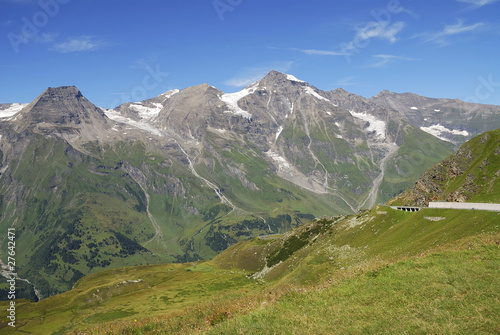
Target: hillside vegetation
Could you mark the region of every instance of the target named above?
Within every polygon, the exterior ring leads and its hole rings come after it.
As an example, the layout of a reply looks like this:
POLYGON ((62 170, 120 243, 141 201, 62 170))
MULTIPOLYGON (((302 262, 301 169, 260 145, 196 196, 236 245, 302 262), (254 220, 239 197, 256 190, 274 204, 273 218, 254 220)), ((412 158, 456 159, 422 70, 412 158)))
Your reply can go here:
POLYGON ((500 128, 480 135, 467 142, 455 153, 430 169, 417 181, 415 185, 390 201, 389 204, 426 206, 431 201, 486 202, 500 203, 500 128))
MULTIPOLYGON (((500 213, 493 212, 426 209, 416 213, 406 213, 379 205, 370 211, 344 217, 316 219, 285 234, 254 239, 236 244, 211 261, 182 264, 152 265, 108 270, 81 278, 72 290, 37 302, 23 301, 17 303, 17 330, 25 333, 40 334, 88 333, 95 334, 107 333, 140 334, 164 331, 171 333, 196 333, 202 331, 249 334, 297 331, 329 334, 337 329, 356 332, 381 330, 383 322, 406 310, 407 319, 393 325, 395 333, 410 326, 418 332, 452 332, 455 320, 471 312, 468 306, 474 304, 475 315, 461 321, 465 328, 492 331, 500 326, 493 316, 498 308, 493 302, 499 299, 498 281, 494 281, 499 271, 500 213), (320 307, 328 311, 322 317, 315 311, 320 307), (418 295, 419 287, 424 289, 428 285, 431 290, 418 295), (387 308, 382 319, 382 305, 387 308), (445 218, 437 222, 431 218, 445 218)), ((3 322, 2 333, 14 332, 3 322)))

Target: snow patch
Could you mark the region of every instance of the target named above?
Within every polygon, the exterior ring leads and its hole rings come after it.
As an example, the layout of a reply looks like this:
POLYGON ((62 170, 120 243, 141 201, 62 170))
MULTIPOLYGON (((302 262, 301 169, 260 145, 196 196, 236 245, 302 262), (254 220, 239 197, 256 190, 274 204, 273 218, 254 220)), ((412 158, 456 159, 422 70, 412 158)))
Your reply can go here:
POLYGON ((429 118, 424 118, 424 121, 427 121, 428 119, 429 118))
POLYGON ((304 88, 307 94, 311 95, 320 100, 325 100, 323 101, 331 102, 330 100, 323 97, 313 90, 311 87, 308 86, 304 87, 304 88))
MULTIPOLYGON (((158 136, 162 136, 163 134, 161 131, 152 126, 152 125, 145 122, 138 122, 128 118, 122 116, 118 111, 101 108, 108 118, 117 122, 126 124, 132 126, 132 127, 144 130, 154 134, 158 136)), ((127 133, 122 133, 125 134, 127 133)))
POLYGON ((449 129, 439 124, 435 125, 433 125, 429 127, 420 127, 420 129, 440 139, 445 141, 452 142, 452 141, 442 136, 444 132, 445 133, 448 133, 453 135, 457 135, 466 137, 470 135, 468 132, 464 130, 462 131, 449 129))
POLYGON ((29 104, 17 103, 12 103, 8 108, 1 110, 0 111, 0 118, 5 118, 13 116, 17 113, 22 109, 28 105, 29 104))
POLYGON ((136 103, 131 103, 129 106, 132 110, 137 111, 142 119, 149 119, 159 114, 159 113, 163 107, 163 105, 159 103, 150 103, 155 107, 147 107, 143 105, 136 103))
POLYGON ((303 81, 298 79, 294 76, 289 74, 287 74, 287 79, 291 81, 302 83, 306 83, 303 81))
POLYGON ((434 112, 440 112, 440 110, 439 109, 435 109, 434 112))
POLYGON ((176 89, 169 91, 162 94, 160 95, 166 97, 167 99, 169 98, 180 91, 179 89, 176 89))
POLYGON ((337 134, 336 136, 335 134, 336 138, 340 139, 344 139, 343 138, 341 135, 337 134))
POLYGON ((370 132, 375 131, 380 139, 385 139, 386 137, 386 123, 365 112, 363 113, 358 113, 353 111, 349 111, 352 116, 361 120, 369 122, 369 127, 368 125, 367 131, 370 132))
POLYGON ((335 122, 335 125, 340 128, 342 126, 337 122, 335 122))
POLYGON ((417 110, 420 108, 416 107, 411 107, 412 110, 417 110))
POLYGON ((282 127, 284 126, 280 126, 277 133, 276 132, 276 136, 275 139, 277 140, 284 128, 282 127))
POLYGON ((257 89, 259 87, 255 84, 238 92, 233 93, 223 94, 220 98, 229 108, 229 110, 223 113, 231 113, 242 116, 248 119, 252 119, 252 115, 246 111, 242 110, 238 105, 238 101, 248 95, 254 93, 257 89))
POLYGON ((327 112, 329 111, 325 112, 330 116, 332 115, 331 112, 327 112))

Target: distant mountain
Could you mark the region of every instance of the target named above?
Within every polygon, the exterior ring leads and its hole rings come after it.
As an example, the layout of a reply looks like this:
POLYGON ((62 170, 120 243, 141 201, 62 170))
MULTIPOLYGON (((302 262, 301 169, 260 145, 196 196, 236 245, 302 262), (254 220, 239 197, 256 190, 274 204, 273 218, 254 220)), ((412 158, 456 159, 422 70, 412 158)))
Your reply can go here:
POLYGON ((500 128, 500 106, 469 103, 456 99, 439 99, 429 98, 410 93, 404 93, 400 94, 387 91, 383 91, 377 95, 371 98, 370 101, 382 107, 393 109, 397 111, 412 124, 429 133, 442 139, 453 142, 459 145, 472 138, 484 132, 500 128))
MULTIPOLYGON (((18 275, 33 282, 42 298, 68 289, 83 275, 111 267, 166 262, 181 262, 211 258, 234 243, 257 235, 284 232, 315 217, 351 213, 390 199, 412 185, 430 167, 452 153, 453 145, 423 131, 401 112, 340 89, 326 92, 290 75, 272 71, 266 77, 236 93, 225 93, 207 84, 171 91, 141 102, 130 102, 109 110, 92 105, 74 86, 50 88, 28 105, 3 105, 0 120, 0 228, 16 227, 19 260, 18 275)), ((3 242, 1 249, 4 256, 7 246, 3 242)))
POLYGON ((428 206, 429 201, 470 202, 487 202, 500 203, 500 128, 480 135, 467 142, 455 153, 430 169, 418 180, 414 186, 391 200, 388 204, 397 204, 421 206, 428 206))

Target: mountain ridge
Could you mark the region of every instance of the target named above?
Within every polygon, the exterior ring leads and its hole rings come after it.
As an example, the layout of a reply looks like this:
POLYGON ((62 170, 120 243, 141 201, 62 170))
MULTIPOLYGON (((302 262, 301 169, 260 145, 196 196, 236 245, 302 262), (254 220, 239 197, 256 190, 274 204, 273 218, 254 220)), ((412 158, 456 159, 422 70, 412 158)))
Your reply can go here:
POLYGON ((0 119, 0 228, 18 226, 19 232, 20 255, 28 260, 19 270, 19 275, 31 280, 44 297, 69 289, 80 276, 115 266, 193 261, 212 258, 231 245, 254 236, 284 232, 315 217, 352 213, 387 200, 413 184, 426 169, 450 154, 453 146, 421 130, 402 117, 397 111, 379 106, 362 97, 341 90, 325 92, 288 74, 270 72, 266 77, 238 92, 225 93, 207 84, 168 92, 142 102, 127 103, 110 110, 95 107, 74 87, 59 88, 67 97, 50 89, 46 106, 35 104, 15 115, 0 119), (28 111, 41 120, 51 122, 26 122, 28 111), (52 118, 45 120, 41 117, 53 109, 52 118))

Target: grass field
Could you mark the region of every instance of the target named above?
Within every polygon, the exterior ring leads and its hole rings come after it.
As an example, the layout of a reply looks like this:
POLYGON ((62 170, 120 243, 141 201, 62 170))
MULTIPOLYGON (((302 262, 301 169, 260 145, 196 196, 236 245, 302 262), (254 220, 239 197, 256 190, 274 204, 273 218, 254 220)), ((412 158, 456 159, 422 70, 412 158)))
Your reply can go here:
MULTIPOLYGON (((45 299, 39 302, 16 301, 17 325, 15 330, 6 325, 6 318, 0 325, 2 333, 57 334, 107 334, 111 332, 122 334, 177 333, 268 334, 391 333, 496 333, 500 323, 494 316, 498 314, 500 257, 500 212, 427 209, 413 214, 378 206, 372 210, 345 217, 318 219, 271 239, 254 239, 234 245, 211 261, 180 264, 153 265, 106 270, 82 278, 71 291, 45 299), (428 220, 429 216, 445 218, 439 221, 428 220)), ((0 310, 8 306, 2 301, 0 310)))
POLYGON ((498 318, 500 314, 500 247, 489 238, 484 239, 468 240, 467 245, 459 247, 459 251, 448 250, 440 252, 432 252, 423 256, 373 268, 333 284, 328 284, 320 287, 291 290, 269 308, 258 308, 250 313, 226 321, 208 330, 208 334, 498 334, 500 330, 500 322, 498 318))

